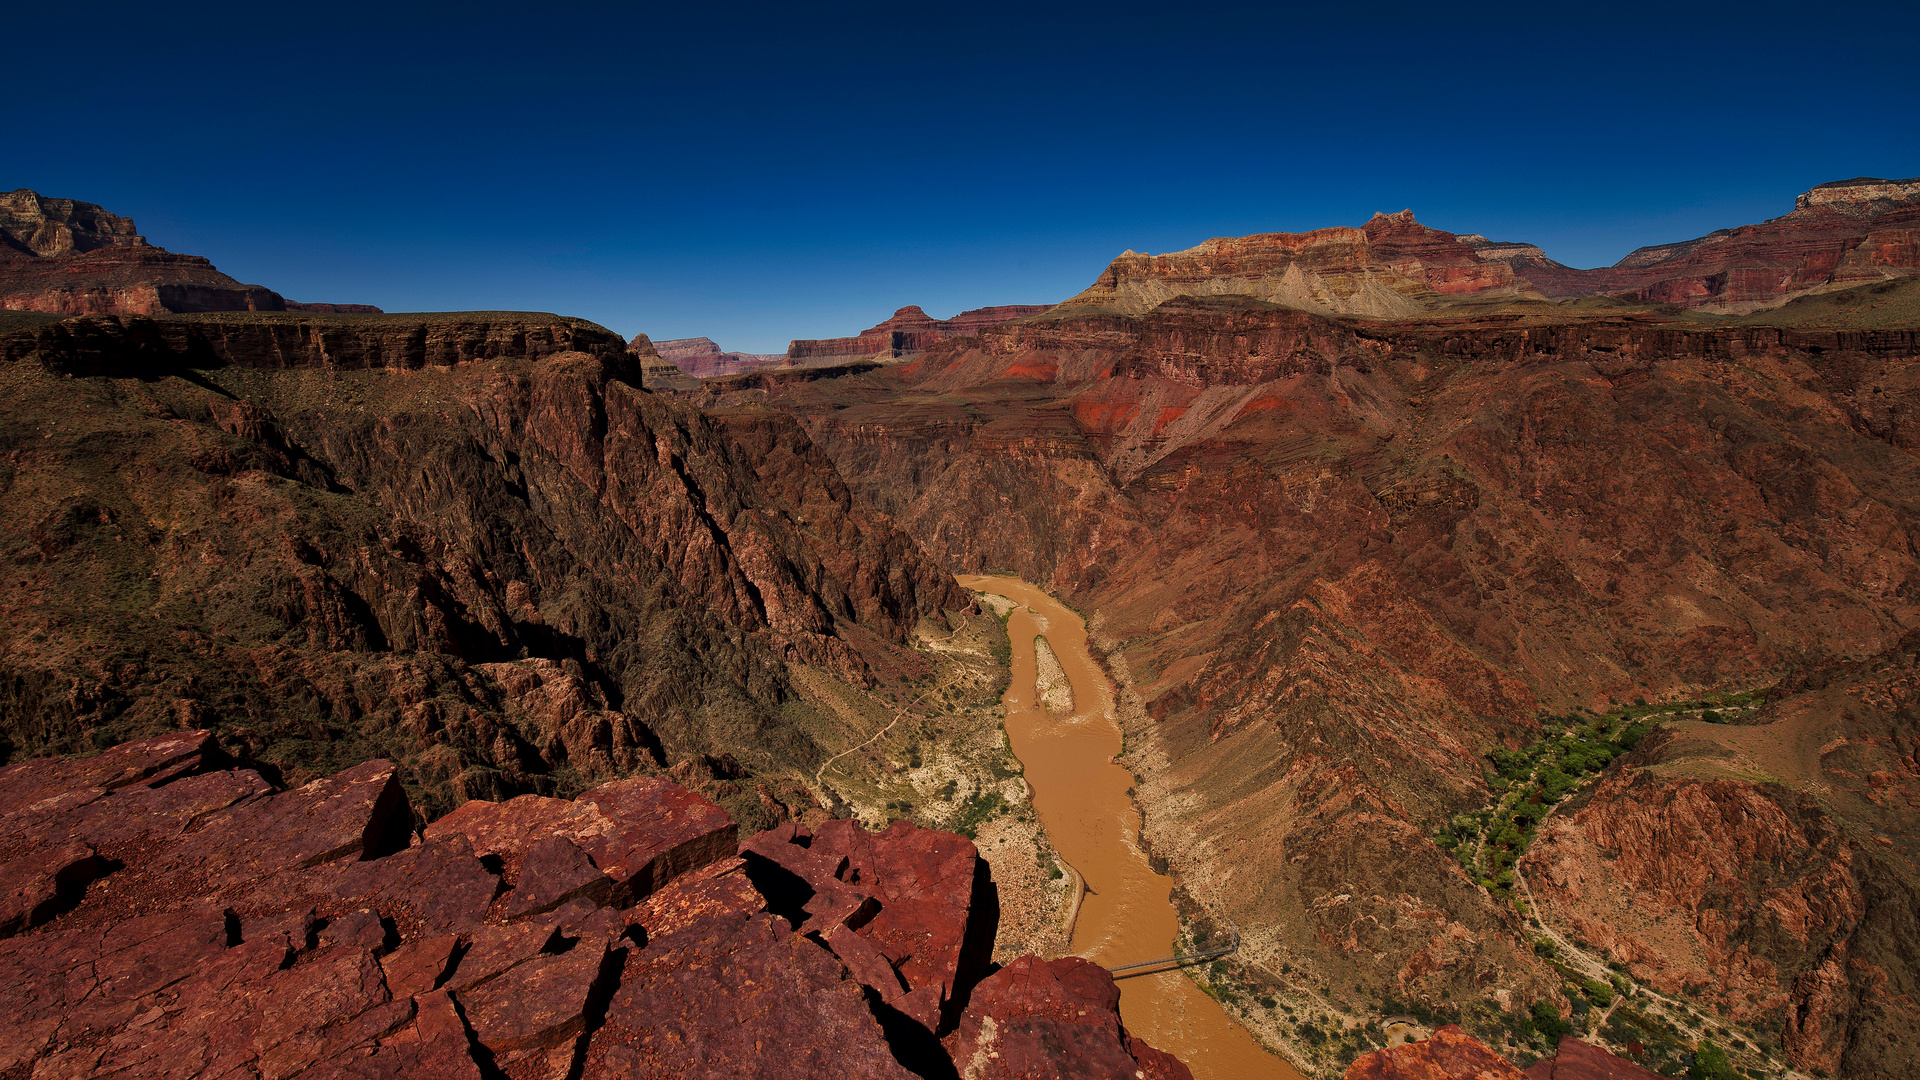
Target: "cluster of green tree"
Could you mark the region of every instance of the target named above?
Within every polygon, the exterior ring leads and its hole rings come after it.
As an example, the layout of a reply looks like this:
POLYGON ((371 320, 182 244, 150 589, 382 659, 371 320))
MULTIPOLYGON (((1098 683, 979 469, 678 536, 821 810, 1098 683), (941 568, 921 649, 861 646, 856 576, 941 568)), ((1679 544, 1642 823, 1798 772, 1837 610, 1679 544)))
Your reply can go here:
POLYGON ((1460 864, 1484 886, 1509 901, 1514 883, 1512 868, 1532 840, 1541 820, 1582 782, 1634 748, 1657 722, 1637 715, 1640 710, 1631 708, 1599 716, 1549 717, 1542 722, 1542 737, 1520 749, 1495 749, 1489 756, 1489 785, 1498 795, 1496 803, 1480 811, 1456 815, 1435 840, 1443 848, 1453 851, 1460 864))

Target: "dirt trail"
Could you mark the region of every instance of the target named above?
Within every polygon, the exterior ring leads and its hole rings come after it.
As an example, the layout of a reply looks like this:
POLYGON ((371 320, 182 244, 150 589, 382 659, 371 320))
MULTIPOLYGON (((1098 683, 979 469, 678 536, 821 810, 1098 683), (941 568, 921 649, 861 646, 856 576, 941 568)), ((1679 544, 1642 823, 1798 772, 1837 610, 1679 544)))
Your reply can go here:
MULTIPOLYGON (((1020 604, 1010 612, 1011 682, 1005 697, 1007 733, 1033 791, 1033 803, 1056 849, 1082 878, 1085 888, 1072 938, 1073 951, 1108 967, 1170 955, 1178 929, 1169 879, 1153 873, 1137 841, 1140 823, 1129 793, 1134 778, 1113 760, 1122 748, 1110 684, 1087 650, 1084 620, 1043 591, 1016 578, 962 576, 962 586, 1011 598, 1020 604), (1035 637, 1044 632, 1074 691, 1075 710, 1064 716, 1050 714, 1036 699, 1035 637)), ((1295 1068, 1265 1050, 1196 985, 1176 970, 1130 978, 1120 982, 1122 1017, 1130 1032, 1186 1061, 1197 1080, 1301 1080, 1295 1068)))

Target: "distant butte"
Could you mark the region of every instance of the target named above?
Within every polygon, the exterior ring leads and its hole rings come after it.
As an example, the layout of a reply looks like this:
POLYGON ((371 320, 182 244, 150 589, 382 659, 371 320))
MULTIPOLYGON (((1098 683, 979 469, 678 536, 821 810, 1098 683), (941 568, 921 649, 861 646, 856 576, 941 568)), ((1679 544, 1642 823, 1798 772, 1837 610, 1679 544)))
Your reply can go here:
POLYGON ((852 337, 825 339, 800 339, 791 342, 784 361, 791 366, 823 366, 861 359, 898 359, 923 351, 939 341, 973 334, 983 329, 1049 311, 1050 305, 1003 305, 964 311, 947 320, 934 320, 915 304, 898 309, 891 318, 852 337))
POLYGON ((208 259, 175 253, 149 244, 131 221, 88 202, 44 197, 25 188, 0 194, 0 309, 30 311, 69 316, 102 314, 153 315, 230 311, 302 311, 318 313, 379 314, 382 309, 369 305, 295 302, 261 286, 244 284, 218 271, 208 259))
MULTIPOLYGON (((689 375, 702 378, 734 374, 783 363, 786 358, 784 354, 755 354, 722 351, 712 339, 703 337, 651 342, 653 347, 662 359, 689 375)), ((636 344, 645 334, 634 338, 636 344)))

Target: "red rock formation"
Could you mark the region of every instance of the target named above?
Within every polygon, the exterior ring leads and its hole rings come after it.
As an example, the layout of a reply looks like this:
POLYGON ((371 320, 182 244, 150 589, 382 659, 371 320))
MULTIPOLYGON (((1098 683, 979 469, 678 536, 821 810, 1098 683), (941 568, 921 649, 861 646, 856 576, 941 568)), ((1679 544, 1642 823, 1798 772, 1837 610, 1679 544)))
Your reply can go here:
POLYGON ((1481 255, 1509 262, 1515 272, 1552 298, 1621 293, 1649 301, 1727 312, 1752 311, 1822 288, 1920 273, 1920 178, 1896 181, 1862 178, 1823 184, 1798 197, 1792 213, 1758 224, 1723 230, 1690 241, 1639 248, 1608 269, 1576 270, 1545 259, 1536 249, 1507 246, 1481 246, 1481 255))
POLYGON ((919 619, 969 602, 909 539, 853 498, 793 419, 777 414, 716 418, 638 388, 640 359, 592 323, 537 316, 279 316, 93 317, 48 325, 4 341, 19 410, 60 418, 57 438, 37 441, 5 468, 37 479, 11 489, 10 541, 36 557, 6 562, 5 684, 17 688, 0 720, 5 753, 73 752, 99 741, 217 721, 230 749, 268 757, 297 779, 372 755, 396 760, 415 800, 439 813, 468 798, 549 791, 556 771, 590 781, 732 752, 741 769, 716 789, 745 820, 767 825, 751 777, 797 775, 817 758, 810 739, 783 714, 792 663, 812 664, 864 683, 912 656, 901 647, 919 619), (128 610, 164 604, 165 618, 130 618, 128 610), (131 450, 106 430, 146 432, 131 450), (106 386, 126 387, 142 405, 102 395, 106 386))
MULTIPOLYGON (((730 375, 780 364, 786 359, 785 354, 751 354, 722 351, 711 339, 700 337, 689 339, 677 339, 649 343, 664 360, 690 375, 701 378, 730 375)), ((636 346, 645 334, 633 339, 636 346)))
POLYGON ((1504 261, 1486 257, 1480 245, 1418 223, 1409 210, 1390 215, 1378 214, 1364 226, 1214 239, 1185 251, 1157 256, 1126 252, 1109 265, 1093 285, 1057 308, 1063 314, 1106 312, 1140 315, 1177 296, 1244 295, 1318 313, 1397 317, 1419 315, 1445 305, 1445 297, 1467 294, 1530 295, 1534 292, 1504 261))
POLYGON ((1764 711, 1739 725, 1680 724, 1637 752, 1634 767, 1604 780, 1575 812, 1551 818, 1522 865, 1540 903, 1603 956, 1665 993, 1704 999, 1733 1020, 1780 1028, 1781 1042, 1797 1066, 1850 1076, 1907 1075, 1920 1065, 1920 1055, 1904 1035, 1920 1024, 1912 992, 1917 976, 1903 941, 1920 919, 1920 889, 1911 875, 1920 840, 1920 632, 1873 657, 1819 667, 1780 684, 1764 711))
MULTIPOLYGON (((420 834, 391 764, 375 761, 286 792, 223 757, 207 731, 126 743, 93 758, 29 761, 0 770, 0 848, 13 883, 21 865, 78 867, 0 930, 0 1000, 11 1034, 0 1042, 0 1075, 540 1077, 837 1076, 898 1080, 955 1068, 929 1030, 912 1039, 865 986, 892 975, 887 956, 872 964, 838 934, 798 928, 770 902, 731 843, 734 824, 721 809, 664 780, 640 779, 605 785, 572 802, 540 798, 465 806, 420 834)), ((849 882, 867 888, 868 926, 916 924, 931 905, 954 910, 918 928, 923 943, 897 962, 908 979, 963 978, 948 988, 964 1001, 980 968, 930 970, 978 925, 992 938, 991 896, 954 890, 953 871, 974 880, 972 846, 959 837, 907 829, 871 836, 837 825, 815 845, 838 845, 849 882)), ((1046 999, 1056 1024, 1096 1034, 1046 1051, 1057 1075, 1100 1075, 1120 1037, 1112 979, 1076 960, 1081 970, 1046 999)), ((1014 1001, 990 979, 968 1016, 1010 1030, 1035 1010, 1032 993, 1014 1001)), ((1186 1077, 1177 1061, 1129 1039, 1148 1076, 1186 1077)), ((904 939, 870 931, 890 951, 904 939)))
POLYGON ((1568 1036, 1560 1039, 1555 1056, 1539 1060, 1525 1070, 1527 1080, 1661 1080, 1660 1075, 1581 1040, 1568 1036))
POLYGON ((986 973, 998 912, 987 866, 967 839, 897 821, 884 833, 871 835, 849 820, 827 822, 816 835, 792 823, 761 834, 743 845, 741 851, 771 863, 762 873, 762 889, 771 893, 786 881, 801 915, 800 931, 817 934, 883 1002, 934 1034, 951 1028, 969 988, 986 973), (806 884, 802 890, 785 875, 806 884))
POLYGON ((1047 305, 1009 305, 967 310, 947 320, 933 320, 918 306, 911 305, 897 310, 891 318, 850 338, 796 340, 791 343, 785 358, 786 364, 812 366, 858 359, 888 358, 896 359, 925 350, 938 341, 974 334, 983 329, 1048 311, 1047 305))
POLYGON ((380 310, 367 305, 297 304, 261 286, 245 285, 219 272, 203 257, 175 254, 148 244, 131 221, 87 202, 45 198, 25 188, 0 195, 0 309, 36 311, 63 315, 106 314, 155 315, 180 312, 289 310, 376 313, 380 310))
POLYGON ((1450 1025, 1441 1028, 1430 1038, 1392 1048, 1372 1051, 1357 1058, 1345 1073, 1346 1080, 1525 1080, 1525 1074, 1456 1026, 1450 1025))
MULTIPOLYGON (((1151 843, 1181 872, 1195 901, 1239 925, 1273 927, 1268 969, 1286 964, 1357 999, 1485 1000, 1501 1009, 1560 994, 1560 977, 1533 955, 1521 923, 1427 839, 1452 814, 1486 804, 1485 751, 1532 738, 1538 712, 1768 683, 1790 665, 1888 647, 1920 621, 1909 507, 1920 503, 1911 457, 1920 447, 1920 331, 1806 331, 1618 317, 1438 319, 1426 323, 1337 320, 1228 297, 1169 302, 1148 315, 1051 318, 995 328, 853 380, 761 381, 754 392, 801 417, 853 486, 954 568, 1006 568, 1052 586, 1084 611, 1128 689, 1122 711, 1151 843)), ((1809 1015, 1846 1025, 1820 1002, 1848 1000, 1809 992, 1809 1015)))
POLYGON ((1076 956, 1046 962, 1030 956, 1018 958, 977 985, 959 1026, 944 1042, 964 1080, 1033 1080, 1045 1077, 1095 1077, 1116 1080, 1192 1080, 1186 1065, 1126 1034, 1118 1018, 1119 991, 1110 973, 1076 956))

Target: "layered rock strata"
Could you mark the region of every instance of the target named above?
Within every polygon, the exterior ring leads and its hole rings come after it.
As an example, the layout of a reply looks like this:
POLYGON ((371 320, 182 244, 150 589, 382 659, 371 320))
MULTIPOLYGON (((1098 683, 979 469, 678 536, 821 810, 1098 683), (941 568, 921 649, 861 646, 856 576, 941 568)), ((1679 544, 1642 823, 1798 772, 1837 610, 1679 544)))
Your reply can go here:
MULTIPOLYGON (((700 378, 730 375, 780 364, 786 359, 786 354, 753 354, 723 351, 710 338, 677 339, 649 343, 663 359, 687 374, 700 378)), ((636 346, 640 338, 633 340, 636 346)))
POLYGON ((1693 240, 1638 248, 1607 269, 1577 270, 1551 261, 1535 248, 1512 245, 1475 245, 1484 257, 1503 262, 1547 296, 1558 298, 1622 293, 1646 301, 1730 313, 1758 310, 1810 292, 1920 273, 1920 178, 1892 181, 1862 178, 1820 185, 1799 196, 1791 213, 1762 223, 1721 230, 1693 240))
POLYGON ((1444 305, 1451 296, 1490 294, 1521 297, 1535 292, 1505 261, 1490 257, 1479 244, 1419 224, 1410 210, 1376 216, 1360 228, 1335 227, 1302 233, 1275 233, 1213 239, 1185 251, 1155 256, 1127 251, 1112 262, 1091 287, 1058 306, 1060 314, 1142 314, 1175 297, 1228 295, 1245 296, 1317 313, 1393 317, 1420 315, 1444 305))
POLYGON ((376 760, 288 791, 225 758, 208 731, 126 743, 93 758, 29 761, 0 770, 0 843, 16 918, 0 925, 0 1005, 8 1009, 10 1037, 0 1041, 0 1073, 37 1076, 684 1077, 1099 1075, 1189 1078, 1182 1065, 1125 1034, 1111 976, 1079 961, 1041 990, 1029 956, 990 976, 978 945, 994 936, 993 886, 970 842, 902 824, 875 836, 839 821, 830 832, 754 837, 736 851, 736 825, 721 808, 657 778, 612 781, 569 801, 529 796, 498 804, 469 803, 421 832, 391 764, 376 760), (939 1039, 977 1056, 1000 1031, 999 1072, 957 1063, 939 1039))
MULTIPOLYGON (((1920 558, 1910 524, 1920 507, 1920 330, 1814 330, 1599 315, 1380 322, 1328 318, 1239 298, 1173 300, 1146 314, 1052 318, 991 329, 859 379, 760 384, 753 392, 801 417, 854 486, 953 568, 1015 570, 1084 609, 1123 689, 1123 718, 1153 851, 1180 872, 1195 909, 1241 927, 1250 978, 1358 1004, 1411 997, 1510 1014, 1539 999, 1565 1010, 1560 977, 1534 954, 1520 920, 1428 839, 1451 815, 1487 804, 1484 752, 1534 739, 1538 714, 1768 684, 1801 667, 1890 649, 1920 620, 1920 558)), ((1886 1044, 1845 992, 1780 996, 1778 979, 1755 1003, 1786 1029, 1791 1008, 1825 1045, 1886 1044)), ((1620 808, 1645 807, 1660 787, 1628 761, 1616 764, 1620 808)), ((1898 822, 1882 834, 1901 845, 1920 833, 1898 822)), ((1875 967, 1911 973, 1909 961, 1885 952, 1875 967)))
POLYGON ((1452 234, 1418 224, 1410 210, 1376 215, 1363 226, 1213 239, 1187 250, 1158 256, 1125 251, 1086 290, 1060 305, 1058 313, 1081 315, 1099 312, 1140 315, 1175 297, 1244 296, 1319 314, 1413 319, 1466 304, 1611 295, 1724 313, 1753 312, 1811 292, 1920 273, 1920 179, 1893 181, 1863 178, 1821 185, 1798 197, 1794 211, 1763 223, 1725 229, 1694 240, 1639 248, 1608 268, 1581 270, 1558 263, 1533 244, 1492 241, 1478 234, 1452 234))
POLYGON ((947 320, 933 320, 918 305, 899 308, 888 320, 848 338, 791 341, 785 360, 788 366, 827 366, 859 360, 897 359, 923 351, 939 341, 972 334, 989 327, 1039 314, 1048 310, 1047 305, 1009 305, 967 310, 947 320))
POLYGON ((70 315, 97 314, 160 315, 170 313, 222 311, 293 311, 378 313, 371 305, 304 304, 293 302, 262 286, 243 284, 217 270, 209 260, 198 256, 176 254, 149 244, 129 220, 88 202, 44 197, 26 188, 0 194, 0 308, 70 315))
POLYGON ((117 317, 69 320, 8 341, 5 446, 5 653, 0 753, 73 753, 155 731, 215 723, 224 745, 304 779, 374 755, 392 758, 417 802, 440 813, 466 798, 555 791, 635 770, 693 764, 746 820, 771 824, 791 801, 766 779, 800 774, 819 754, 795 716, 790 664, 810 664, 862 686, 910 661, 905 644, 916 621, 969 605, 957 586, 884 518, 857 505, 831 465, 791 419, 775 414, 711 416, 640 389, 639 359, 593 324, 528 316, 430 321, 380 317, 204 316, 164 320, 117 317))

